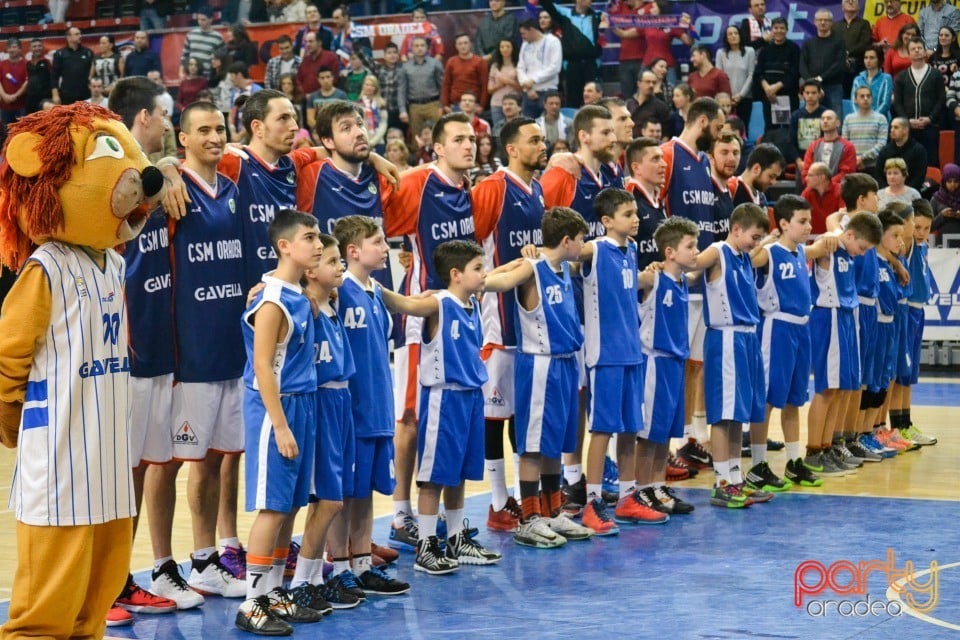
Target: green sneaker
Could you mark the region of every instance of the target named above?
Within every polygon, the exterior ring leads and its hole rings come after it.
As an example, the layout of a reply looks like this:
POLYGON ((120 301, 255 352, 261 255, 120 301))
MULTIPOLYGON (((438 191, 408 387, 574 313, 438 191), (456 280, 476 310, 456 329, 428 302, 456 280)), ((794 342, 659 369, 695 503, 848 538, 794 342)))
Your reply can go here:
POLYGON ((815 473, 823 473, 823 456, 822 452, 815 453, 817 454, 808 455, 803 459, 803 463, 806 468, 815 473))
POLYGON ((776 475, 770 468, 768 462, 763 462, 756 465, 748 471, 745 478, 746 484, 750 489, 757 490, 761 490, 765 492, 781 492, 789 490, 792 484, 788 481, 785 481, 776 475))
POLYGON ((715 506, 729 508, 743 508, 748 506, 747 500, 738 486, 722 481, 714 488, 710 499, 710 503, 715 506))
POLYGON ((906 439, 915 443, 921 446, 928 446, 937 444, 938 440, 934 437, 928 436, 922 433, 915 425, 911 424, 907 429, 900 429, 901 436, 906 439))
POLYGON ((785 477, 795 485, 806 487, 819 487, 823 485, 823 480, 815 475, 804 463, 803 459, 797 458, 796 460, 787 460, 785 471, 785 477))

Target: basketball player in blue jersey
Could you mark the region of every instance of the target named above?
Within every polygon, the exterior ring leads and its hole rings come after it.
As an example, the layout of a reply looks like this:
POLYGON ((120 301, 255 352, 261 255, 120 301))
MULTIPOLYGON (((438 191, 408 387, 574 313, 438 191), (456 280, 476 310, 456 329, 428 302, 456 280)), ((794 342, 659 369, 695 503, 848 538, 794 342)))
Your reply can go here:
POLYGON ((697 267, 703 271, 704 317, 707 329, 704 341, 704 395, 708 422, 712 425, 711 442, 716 481, 710 503, 722 507, 739 508, 756 501, 766 501, 773 497, 772 493, 750 490, 751 498, 747 497, 739 465, 742 423, 764 420, 766 391, 759 339, 755 332, 760 319, 753 273, 749 253, 766 234, 769 222, 766 211, 750 203, 737 207, 732 214, 730 232, 726 240, 714 243, 697 257, 697 267))
MULTIPOLYGON (((174 316, 177 368, 173 401, 174 429, 172 434, 174 462, 157 467, 157 487, 175 494, 175 480, 181 461, 191 461, 188 491, 194 534, 193 566, 187 584, 200 593, 243 597, 245 585, 228 571, 221 562, 216 547, 216 528, 220 490, 220 465, 224 453, 241 453, 243 442, 241 406, 244 356, 240 348, 242 337, 237 319, 244 309, 242 225, 237 215, 237 186, 216 170, 226 143, 226 127, 219 111, 212 104, 197 102, 185 109, 181 117, 180 141, 187 154, 181 170, 191 203, 191 212, 171 226, 174 316)), ((155 561, 152 588, 159 586, 168 569, 176 571, 171 542, 173 512, 150 514, 160 522, 152 531, 155 561)), ((170 495, 164 503, 172 505, 176 498, 170 495)), ((235 487, 223 487, 235 496, 235 487)))
MULTIPOLYGON (((710 98, 699 98, 691 104, 683 130, 680 134, 662 145, 667 168, 660 197, 664 204, 667 216, 680 215, 695 222, 699 227, 698 246, 701 252, 716 241, 714 210, 715 197, 709 160, 703 151, 709 150, 720 135, 725 119, 718 103, 710 98)), ((677 451, 678 456, 697 468, 707 468, 712 464, 711 454, 700 444, 708 438, 703 406, 703 341, 705 329, 702 310, 702 294, 699 279, 691 283, 689 302, 689 333, 691 353, 686 372, 685 405, 686 409, 685 432, 687 443, 677 451)))
MULTIPOLYGON (((500 140, 508 159, 508 165, 481 181, 471 192, 472 207, 476 234, 484 249, 487 269, 491 271, 520 257, 524 245, 542 245, 541 228, 544 210, 543 191, 533 175, 547 165, 546 146, 542 131, 533 119, 521 116, 507 123, 500 134, 500 140)), ((514 360, 516 352, 515 300, 512 295, 492 294, 487 296, 482 311, 484 339, 483 356, 489 379, 484 387, 485 443, 485 466, 492 491, 487 523, 488 529, 512 531, 517 528, 519 507, 515 498, 507 495, 503 443, 503 426, 514 414, 514 360)), ((514 430, 515 425, 510 424, 511 442, 517 452, 514 430)))
POLYGON ((742 151, 742 141, 738 134, 722 133, 712 144, 709 156, 714 194, 714 229, 717 241, 725 239, 729 231, 730 219, 734 206, 731 193, 728 188, 728 183, 735 175, 736 170, 739 165, 742 151))
POLYGON ((755 489, 776 492, 788 490, 794 484, 802 486, 820 486, 823 481, 803 465, 799 428, 799 408, 807 402, 810 367, 810 336, 808 324, 812 303, 806 262, 826 255, 837 248, 836 236, 825 235, 811 246, 804 246, 812 230, 810 204, 798 196, 789 194, 781 197, 773 208, 778 233, 771 235, 777 241, 754 250, 751 259, 757 274, 757 296, 762 318, 759 330, 767 391, 765 420, 750 425, 752 465, 745 478, 747 485, 755 489), (769 421, 773 408, 779 409, 787 456, 785 482, 771 470, 766 460, 769 421))
POLYGON ((670 439, 682 436, 684 420, 683 396, 685 364, 689 351, 687 331, 688 293, 686 273, 696 268, 698 230, 695 223, 677 216, 657 226, 654 237, 664 263, 659 270, 649 269, 638 275, 643 298, 640 304, 640 340, 645 359, 643 392, 644 402, 644 422, 637 434, 636 473, 636 496, 646 507, 667 514, 688 514, 694 510, 694 506, 679 498, 666 486, 670 439))
POLYGON ((283 586, 284 571, 294 520, 299 509, 308 503, 313 471, 317 377, 314 361, 314 328, 311 305, 300 284, 306 270, 318 267, 323 247, 314 217, 291 209, 281 209, 269 226, 270 241, 279 258, 277 269, 261 278, 265 285, 241 318, 247 360, 243 378, 245 386, 243 412, 246 431, 246 509, 257 513, 250 529, 247 558, 246 598, 235 615, 236 627, 260 635, 283 635, 292 633, 290 622, 318 622, 323 613, 309 607, 295 604, 283 586))
MULTIPOLYGON (((411 249, 412 261, 405 279, 404 294, 413 295, 431 289, 441 289, 443 284, 433 264, 432 255, 441 242, 453 239, 475 240, 474 225, 466 172, 475 165, 476 139, 469 117, 461 113, 451 113, 440 118, 434 127, 432 137, 436 161, 405 172, 399 187, 384 206, 386 237, 403 236, 411 249)), ((389 543, 394 549, 416 549, 418 537, 410 499, 410 490, 416 458, 418 405, 420 397, 417 372, 422 331, 422 321, 416 317, 404 319, 404 346, 396 348, 394 358, 396 374, 395 412, 399 420, 396 432, 396 459, 397 491, 394 497, 394 517, 389 543)))
POLYGON ((516 434, 520 463, 519 471, 521 520, 513 539, 518 544, 540 548, 556 548, 571 540, 588 539, 594 532, 575 523, 561 512, 562 500, 560 466, 560 452, 575 450, 578 426, 577 398, 579 374, 576 356, 582 345, 583 337, 573 298, 569 261, 578 260, 587 226, 579 214, 567 207, 553 207, 545 213, 541 225, 543 249, 539 258, 520 260, 487 275, 484 288, 488 292, 515 290, 513 308, 517 345, 513 375, 516 434))

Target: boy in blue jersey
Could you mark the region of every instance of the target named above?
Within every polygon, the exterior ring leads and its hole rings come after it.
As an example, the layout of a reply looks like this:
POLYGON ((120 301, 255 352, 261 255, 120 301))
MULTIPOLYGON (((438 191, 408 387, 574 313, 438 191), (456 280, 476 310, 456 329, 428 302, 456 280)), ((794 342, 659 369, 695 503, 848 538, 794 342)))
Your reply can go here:
POLYGON ((594 532, 575 523, 561 513, 560 454, 575 450, 578 427, 577 395, 579 386, 579 374, 576 355, 582 345, 583 337, 573 298, 573 288, 568 261, 578 260, 588 226, 578 213, 566 207, 554 207, 545 212, 541 224, 543 248, 538 259, 523 259, 505 267, 508 272, 487 274, 485 289, 491 292, 515 289, 513 310, 517 343, 513 376, 516 437, 520 459, 519 475, 521 519, 513 538, 517 544, 539 548, 556 548, 571 540, 588 539, 594 532))
POLYGON ((866 212, 858 212, 851 215, 844 230, 832 232, 840 239, 835 253, 815 259, 811 282, 811 296, 814 306, 810 316, 810 335, 819 337, 812 344, 812 365, 815 394, 808 413, 808 443, 804 464, 818 476, 844 476, 854 468, 839 458, 832 444, 833 427, 844 418, 846 397, 844 391, 857 391, 860 387, 860 359, 855 314, 858 304, 853 257, 866 253, 882 239, 882 228, 875 214, 866 212))
POLYGON ((747 486, 770 492, 786 491, 795 483, 801 486, 820 486, 823 482, 803 465, 799 429, 799 407, 807 403, 811 356, 808 324, 811 305, 810 285, 806 261, 820 257, 836 249, 838 240, 833 236, 824 236, 811 246, 804 246, 812 230, 810 203, 799 196, 788 194, 778 199, 774 207, 776 233, 770 236, 776 241, 754 250, 751 260, 757 275, 757 296, 762 318, 759 330, 766 385, 766 411, 764 420, 750 425, 752 465, 745 478, 747 486), (766 459, 770 416, 774 408, 780 410, 787 458, 785 482, 771 470, 766 459))
POLYGON ((246 430, 246 509, 258 511, 250 530, 247 552, 246 599, 240 606, 234 622, 238 628, 260 635, 289 635, 293 630, 288 621, 317 622, 323 615, 314 609, 294 604, 282 583, 294 519, 300 507, 307 505, 314 459, 316 372, 314 364, 314 329, 311 306, 299 284, 306 270, 318 266, 323 248, 314 217, 288 208, 279 211, 269 227, 270 241, 279 257, 277 269, 261 278, 265 285, 244 314, 242 325, 247 358, 244 374, 245 389, 243 413, 246 430))
POLYGON ((637 434, 636 472, 637 496, 647 507, 666 514, 687 514, 694 510, 694 506, 678 498, 666 485, 670 438, 678 438, 683 435, 684 417, 684 385, 685 363, 689 355, 689 339, 687 334, 688 292, 685 273, 696 269, 698 229, 692 221, 676 216, 661 223, 654 233, 654 240, 664 262, 658 270, 650 269, 640 273, 639 283, 644 296, 640 304, 640 340, 645 359, 643 397, 645 410, 643 425, 637 434))
POLYGON ((443 575, 457 570, 461 564, 488 565, 499 561, 502 555, 485 549, 465 531, 464 494, 466 480, 483 480, 483 385, 488 378, 480 356, 482 333, 479 304, 476 295, 482 292, 486 275, 483 249, 473 241, 454 240, 438 245, 433 257, 435 269, 446 288, 437 294, 418 299, 397 297, 399 311, 424 318, 420 363, 421 403, 417 439, 419 538, 414 568, 432 575, 443 575), (444 552, 436 535, 441 492, 448 521, 448 537, 444 552))
POLYGON ((711 440, 716 483, 711 498, 711 505, 738 509, 752 502, 771 500, 772 493, 753 490, 748 503, 739 463, 743 422, 761 422, 764 418, 765 385, 759 340, 755 330, 760 321, 753 271, 749 254, 765 234, 769 224, 766 212, 757 205, 746 203, 735 208, 731 216, 729 233, 726 240, 715 243, 698 255, 697 267, 703 270, 704 314, 706 329, 704 340, 704 393, 707 422, 712 425, 711 440))

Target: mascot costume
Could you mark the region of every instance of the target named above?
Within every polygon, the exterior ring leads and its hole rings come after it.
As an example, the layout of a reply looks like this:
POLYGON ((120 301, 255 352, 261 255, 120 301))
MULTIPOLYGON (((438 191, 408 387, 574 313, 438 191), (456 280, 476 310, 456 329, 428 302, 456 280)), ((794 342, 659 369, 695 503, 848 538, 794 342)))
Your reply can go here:
POLYGON ((127 440, 128 362, 123 259, 112 249, 137 236, 147 218, 146 200, 162 190, 162 177, 115 114, 84 102, 26 116, 10 128, 0 167, 0 260, 19 275, 0 313, 0 439, 8 448, 19 445, 9 504, 16 516, 18 561, 8 619, 0 632, 0 638, 101 638, 105 633, 105 615, 126 581, 131 551, 131 529, 135 508, 127 440))

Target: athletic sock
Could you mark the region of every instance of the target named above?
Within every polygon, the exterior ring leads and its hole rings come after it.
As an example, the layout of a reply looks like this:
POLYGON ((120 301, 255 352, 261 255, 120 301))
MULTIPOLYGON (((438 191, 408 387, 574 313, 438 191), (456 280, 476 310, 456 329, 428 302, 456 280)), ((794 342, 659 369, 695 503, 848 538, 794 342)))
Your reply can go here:
POLYGON ((289 547, 277 547, 274 551, 270 575, 270 579, 271 589, 275 588, 282 587, 286 562, 289 552, 289 547))
POLYGON ((338 575, 345 571, 350 570, 350 564, 349 557, 343 557, 341 558, 334 558, 333 561, 334 568, 333 569, 333 575, 338 575))
POLYGON ((506 488, 505 467, 505 461, 502 459, 493 460, 489 459, 484 462, 488 473, 488 478, 491 488, 491 505, 495 511, 501 510, 506 503, 508 496, 506 488))
POLYGON ((583 468, 582 464, 575 464, 571 465, 564 465, 563 472, 563 476, 568 485, 573 485, 580 481, 583 476, 583 468))
POLYGON ((522 519, 525 523, 535 516, 541 515, 541 500, 539 490, 539 483, 535 481, 524 481, 520 480, 520 498, 522 519))
POLYGON ((587 501, 589 502, 595 499, 602 499, 602 484, 593 484, 587 483, 586 487, 587 501))
POLYGON ((304 584, 319 584, 320 582, 315 582, 315 575, 319 573, 322 582, 322 567, 323 563, 322 559, 310 559, 300 554, 298 560, 294 576, 291 581, 290 585, 291 589, 304 584))
POLYGON ((717 484, 721 482, 731 483, 730 470, 730 461, 726 460, 722 461, 715 459, 713 463, 717 484))
POLYGON ((692 425, 696 440, 702 443, 710 441, 710 437, 705 414, 694 414, 692 420, 692 425))
POLYGON ((558 514, 563 503, 563 499, 560 487, 560 482, 561 476, 558 474, 541 474, 541 487, 542 495, 546 500, 541 503, 541 514, 545 517, 552 517, 558 514), (545 501, 547 509, 542 508, 545 501))
POLYGON ((271 589, 269 577, 272 567, 272 557, 266 556, 258 556, 248 553, 247 560, 246 598, 250 599, 258 596, 267 594, 271 589))
POLYGON ((394 509, 393 528, 401 528, 404 523, 404 517, 413 515, 411 502, 408 498, 408 500, 393 501, 394 505, 394 509))
POLYGON ((625 481, 621 480, 618 482, 619 488, 619 498, 623 498, 628 496, 635 491, 635 481, 625 481))
POLYGON ((799 441, 785 443, 785 448, 787 460, 795 460, 802 457, 802 447, 799 441))
POLYGON ((514 485, 513 489, 515 498, 519 498, 520 494, 520 458, 519 454, 515 453, 513 455, 514 485))
POLYGON ((156 572, 160 571, 161 568, 166 562, 174 560, 173 556, 165 556, 154 561, 153 571, 156 572))
POLYGON ((737 485, 743 483, 743 478, 738 458, 733 460, 729 461, 730 467, 730 480, 731 484, 737 485))
POLYGON ((372 559, 370 554, 354 554, 353 558, 352 567, 353 572, 357 575, 361 575, 367 571, 372 567, 372 559))
POLYGON ((453 538, 464 529, 464 508, 458 509, 446 509, 447 522, 448 532, 447 531, 448 538, 453 538))
POLYGON ((419 539, 423 540, 436 535, 438 516, 437 514, 431 515, 426 515, 421 513, 418 517, 419 531, 419 539))
POLYGON ((766 443, 762 444, 752 444, 750 445, 752 460, 752 465, 755 466, 766 461, 766 452, 767 454, 766 443))
POLYGON ((207 561, 213 554, 217 553, 216 547, 207 547, 205 548, 195 550, 191 555, 194 562, 205 566, 207 561))
POLYGON ((240 541, 238 537, 230 537, 226 538, 221 538, 219 541, 219 546, 222 550, 227 547, 238 548, 242 547, 240 541))

